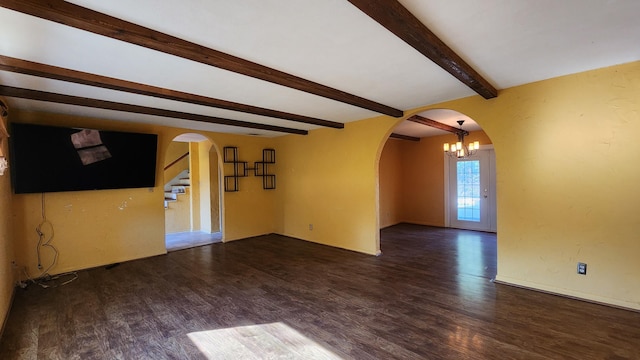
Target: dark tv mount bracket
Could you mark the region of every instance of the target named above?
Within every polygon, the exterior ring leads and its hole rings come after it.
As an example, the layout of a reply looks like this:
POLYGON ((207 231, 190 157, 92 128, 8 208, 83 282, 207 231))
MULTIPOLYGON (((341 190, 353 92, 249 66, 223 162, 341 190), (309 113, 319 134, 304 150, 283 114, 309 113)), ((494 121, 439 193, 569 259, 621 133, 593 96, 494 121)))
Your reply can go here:
POLYGON ((237 147, 228 146, 223 148, 223 161, 228 164, 232 164, 233 168, 233 175, 224 175, 224 188, 225 192, 235 192, 239 191, 239 178, 248 177, 249 171, 253 171, 255 176, 262 177, 263 189, 268 190, 276 188, 276 174, 270 174, 268 166, 270 164, 275 164, 275 149, 263 149, 262 154, 262 161, 256 161, 252 168, 248 167, 248 162, 239 160, 238 151, 237 147))

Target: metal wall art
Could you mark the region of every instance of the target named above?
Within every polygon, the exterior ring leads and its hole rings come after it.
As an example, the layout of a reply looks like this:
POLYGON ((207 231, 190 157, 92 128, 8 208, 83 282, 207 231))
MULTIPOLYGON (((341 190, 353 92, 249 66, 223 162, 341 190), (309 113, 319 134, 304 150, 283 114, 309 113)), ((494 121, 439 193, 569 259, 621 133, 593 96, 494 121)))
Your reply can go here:
POLYGON ((233 168, 233 175, 224 175, 224 186, 225 192, 235 192, 239 191, 239 178, 248 177, 249 171, 254 170, 254 176, 262 177, 263 189, 276 189, 276 175, 269 173, 269 164, 275 164, 275 149, 263 149, 262 156, 262 161, 255 161, 253 168, 248 168, 248 162, 239 160, 238 150, 237 147, 228 146, 224 147, 223 158, 224 163, 232 164, 233 168))

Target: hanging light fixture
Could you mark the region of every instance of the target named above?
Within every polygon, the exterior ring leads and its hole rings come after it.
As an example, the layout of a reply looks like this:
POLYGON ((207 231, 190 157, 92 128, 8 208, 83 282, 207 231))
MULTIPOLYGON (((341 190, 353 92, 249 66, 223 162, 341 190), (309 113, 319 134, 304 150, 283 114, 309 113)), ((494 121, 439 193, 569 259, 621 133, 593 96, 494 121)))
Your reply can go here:
POLYGON ((469 157, 475 155, 479 148, 479 141, 472 142, 467 145, 464 144, 464 137, 469 135, 468 131, 463 130, 462 127, 464 120, 458 120, 457 122, 461 128, 457 132, 458 140, 456 143, 448 144, 450 143, 445 143, 443 148, 445 153, 449 156, 454 157, 460 159, 464 159, 469 157))

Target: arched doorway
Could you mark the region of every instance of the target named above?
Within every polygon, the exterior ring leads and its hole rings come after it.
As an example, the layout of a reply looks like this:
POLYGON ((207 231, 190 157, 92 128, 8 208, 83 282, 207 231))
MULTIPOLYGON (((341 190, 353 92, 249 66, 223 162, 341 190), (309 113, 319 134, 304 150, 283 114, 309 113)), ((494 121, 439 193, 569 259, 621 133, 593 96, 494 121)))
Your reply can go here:
POLYGON ((165 215, 165 243, 168 251, 180 250, 191 247, 205 245, 221 241, 222 237, 220 202, 220 182, 218 154, 211 140, 199 134, 190 133, 181 135, 173 139, 166 151, 164 169, 165 215))
POLYGON ((451 222, 458 203, 464 205, 491 202, 491 207, 481 207, 492 211, 492 228, 467 227, 478 230, 495 231, 495 158, 490 138, 482 130, 478 124, 466 115, 451 109, 429 109, 417 113, 398 123, 384 145, 379 159, 379 211, 380 227, 384 228, 403 222, 440 227, 463 227, 461 222, 451 222), (456 173, 451 171, 457 168, 457 164, 468 165, 467 161, 473 161, 474 167, 481 157, 483 160, 482 171, 492 175, 491 183, 474 184, 480 187, 474 196, 458 200, 457 195, 456 173), (460 159, 447 157, 443 150, 443 143, 454 143, 458 140, 455 131, 460 129, 457 120, 464 120, 463 129, 466 133, 464 142, 479 141, 481 145, 476 158, 460 159))

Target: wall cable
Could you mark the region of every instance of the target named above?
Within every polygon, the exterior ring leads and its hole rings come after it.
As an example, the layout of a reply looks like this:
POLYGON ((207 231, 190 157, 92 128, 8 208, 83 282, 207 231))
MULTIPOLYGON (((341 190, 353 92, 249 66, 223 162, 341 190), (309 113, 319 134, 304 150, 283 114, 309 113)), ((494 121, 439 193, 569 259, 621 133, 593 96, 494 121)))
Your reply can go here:
POLYGON ((59 251, 52 243, 54 236, 54 228, 52 223, 46 218, 45 205, 45 193, 42 193, 41 204, 41 212, 42 220, 38 225, 35 230, 39 237, 36 250, 37 253, 38 269, 42 270, 41 248, 45 247, 53 251, 54 256, 52 261, 48 267, 44 270, 41 273, 38 277, 34 279, 30 276, 25 267, 24 273, 31 282, 39 285, 44 288, 56 287, 68 284, 78 278, 77 272, 71 272, 60 274, 53 276, 48 273, 57 263, 59 255, 59 251), (70 276, 70 278, 57 283, 56 280, 70 276), (50 230, 50 235, 46 237, 46 230, 50 230))

